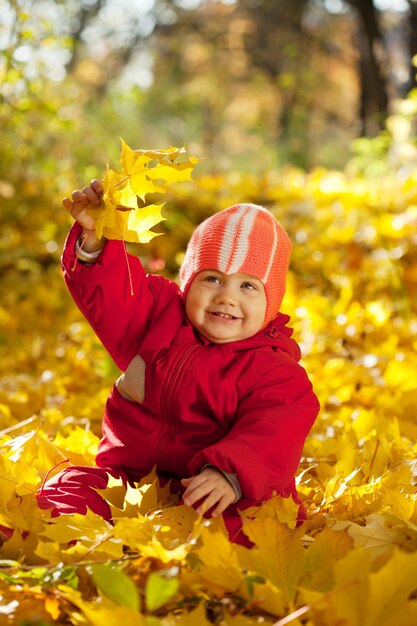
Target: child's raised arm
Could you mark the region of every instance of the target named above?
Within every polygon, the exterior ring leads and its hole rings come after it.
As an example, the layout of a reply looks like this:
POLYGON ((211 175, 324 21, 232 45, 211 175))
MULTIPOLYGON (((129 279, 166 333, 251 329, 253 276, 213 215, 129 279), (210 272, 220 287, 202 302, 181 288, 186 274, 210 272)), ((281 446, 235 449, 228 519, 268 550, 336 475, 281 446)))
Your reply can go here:
POLYGON ((83 241, 83 250, 88 253, 100 251, 105 245, 105 239, 98 239, 95 233, 95 221, 93 217, 86 212, 89 207, 95 208, 99 206, 102 200, 103 192, 103 186, 101 180, 95 179, 91 181, 90 185, 86 186, 81 190, 73 190, 71 198, 65 197, 63 200, 63 206, 82 227, 83 231, 81 236, 83 241))
MULTIPOLYGON (((100 181, 94 180, 81 190, 74 190, 71 196, 64 199, 63 204, 76 222, 70 230, 63 249, 62 263, 65 282, 75 302, 119 368, 124 371, 135 356, 148 326, 153 304, 161 289, 161 281, 153 281, 154 288, 150 290, 149 283, 138 257, 127 254, 123 241, 117 240, 98 239, 95 232, 95 220, 88 212, 89 208, 99 208, 103 194, 103 186, 100 181)), ((174 283, 170 292, 173 298, 178 289, 174 283)))

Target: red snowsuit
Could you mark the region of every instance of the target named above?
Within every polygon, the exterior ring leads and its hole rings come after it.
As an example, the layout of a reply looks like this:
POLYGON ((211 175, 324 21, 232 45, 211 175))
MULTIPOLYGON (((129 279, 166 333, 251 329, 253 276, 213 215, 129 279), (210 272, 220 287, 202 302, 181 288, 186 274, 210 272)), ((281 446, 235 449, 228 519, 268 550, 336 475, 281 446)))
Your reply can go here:
MULTIPOLYGON (((108 241, 97 261, 91 264, 75 263, 75 244, 82 230, 76 223, 69 234, 63 254, 64 277, 74 300, 120 369, 124 372, 137 354, 142 357, 145 368, 142 402, 131 401, 114 386, 106 404, 103 425, 103 435, 96 460, 98 466, 131 480, 139 480, 155 466, 161 475, 176 479, 198 474, 206 464, 237 476, 243 497, 225 512, 224 517, 230 531, 238 528, 236 508, 245 508, 262 502, 276 493, 284 497, 292 496, 298 502, 294 476, 299 464, 304 442, 318 413, 319 405, 305 370, 299 365, 300 351, 287 326, 288 316, 280 314, 265 328, 250 338, 225 344, 213 344, 198 334, 186 318, 183 298, 177 285, 161 276, 145 275, 139 260, 133 256, 128 256, 135 293, 131 295, 125 254, 120 241, 108 241)), ((78 491, 79 499, 66 498, 66 484, 77 481, 77 471, 85 474, 86 468, 70 468, 46 483, 39 500, 41 506, 55 506, 57 512, 85 511, 85 503, 108 518, 106 508, 89 495, 78 491)), ((97 481, 104 488, 106 480, 97 468, 80 482, 97 481)))

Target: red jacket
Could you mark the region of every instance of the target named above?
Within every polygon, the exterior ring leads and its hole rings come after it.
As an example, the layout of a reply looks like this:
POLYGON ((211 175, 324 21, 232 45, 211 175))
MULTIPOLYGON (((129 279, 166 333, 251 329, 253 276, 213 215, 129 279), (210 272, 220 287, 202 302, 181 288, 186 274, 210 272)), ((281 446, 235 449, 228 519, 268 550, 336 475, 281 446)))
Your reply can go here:
POLYGON ((242 490, 239 508, 257 504, 275 494, 297 497, 294 476, 299 464, 304 442, 318 413, 319 405, 305 370, 299 365, 300 351, 287 326, 288 316, 280 314, 265 328, 252 337, 232 343, 213 344, 198 334, 186 318, 183 298, 176 283, 159 276, 145 274, 138 258, 128 255, 134 291, 131 296, 128 268, 122 241, 109 241, 94 264, 77 263, 75 269, 75 244, 81 229, 76 223, 68 236, 63 256, 64 277, 74 300, 119 368, 124 371, 135 356, 140 355, 146 365, 143 403, 126 400, 115 386, 107 401, 103 424, 103 435, 96 461, 98 466, 120 469, 135 481, 156 466, 159 472, 174 478, 196 475, 207 463, 237 476, 242 490))

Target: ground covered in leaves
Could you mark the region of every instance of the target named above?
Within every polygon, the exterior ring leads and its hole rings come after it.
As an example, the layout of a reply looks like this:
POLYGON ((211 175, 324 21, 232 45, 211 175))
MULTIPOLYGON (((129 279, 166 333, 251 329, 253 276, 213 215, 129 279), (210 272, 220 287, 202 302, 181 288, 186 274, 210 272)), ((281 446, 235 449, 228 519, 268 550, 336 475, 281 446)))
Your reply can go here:
POLYGON ((155 626, 251 625, 256 624, 327 626, 414 626, 417 622, 417 430, 415 373, 417 369, 417 174, 411 171, 372 181, 320 169, 309 174, 289 169, 262 178, 203 176, 188 190, 178 192, 166 210, 165 234, 140 251, 148 268, 174 274, 181 259, 181 251, 195 223, 213 211, 238 201, 253 201, 272 208, 294 240, 292 268, 283 310, 291 314, 296 338, 301 344, 305 361, 323 410, 306 444, 297 482, 309 514, 308 521, 296 529, 294 505, 279 499, 245 515, 244 528, 256 546, 251 550, 230 544, 219 521, 207 524, 186 507, 178 505, 151 475, 127 493, 115 482, 104 493, 114 510, 114 527, 93 514, 49 519, 49 513, 36 508, 35 493, 53 467, 57 471, 68 463, 92 465, 98 441, 103 404, 118 372, 66 294, 58 265, 62 237, 51 215, 34 239, 33 214, 18 229, 5 227, 1 235, 0 376, 0 524, 5 527, 0 552, 0 624, 45 625, 53 624, 155 626))

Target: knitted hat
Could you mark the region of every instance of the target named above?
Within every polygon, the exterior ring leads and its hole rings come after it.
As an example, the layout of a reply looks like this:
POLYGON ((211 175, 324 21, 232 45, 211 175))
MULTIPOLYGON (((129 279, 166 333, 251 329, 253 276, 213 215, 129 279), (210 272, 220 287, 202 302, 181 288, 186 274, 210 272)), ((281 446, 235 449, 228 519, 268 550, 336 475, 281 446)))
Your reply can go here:
POLYGON ((286 274, 288 269, 291 249, 291 242, 280 224, 270 212, 261 206, 250 204, 239 204, 228 208, 208 218, 197 227, 190 240, 180 271, 181 291, 186 294, 196 274, 205 270, 216 270, 225 274, 242 273, 254 276, 264 284, 267 303, 264 325, 268 324, 278 313, 285 291, 286 274))

